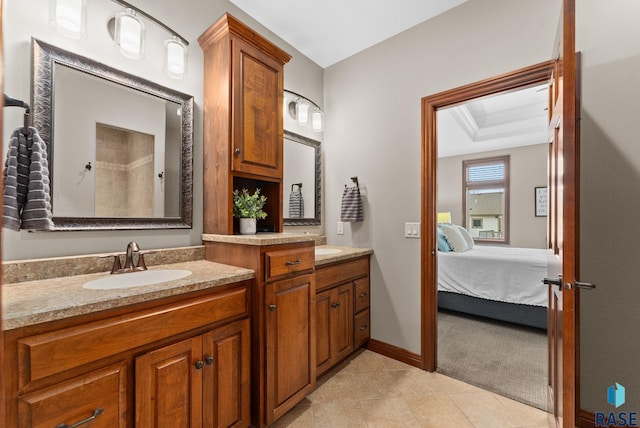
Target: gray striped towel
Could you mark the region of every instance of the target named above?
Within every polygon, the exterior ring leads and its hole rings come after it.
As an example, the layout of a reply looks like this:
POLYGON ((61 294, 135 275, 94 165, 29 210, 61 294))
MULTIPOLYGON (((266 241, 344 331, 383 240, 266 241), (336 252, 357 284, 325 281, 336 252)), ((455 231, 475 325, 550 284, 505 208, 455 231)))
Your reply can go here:
POLYGON ((3 199, 3 226, 12 230, 48 230, 53 229, 48 165, 46 144, 40 137, 36 129, 30 126, 29 134, 25 136, 22 128, 16 129, 12 135, 3 173, 4 180, 3 199))
POLYGON ((304 202, 302 193, 299 189, 295 191, 292 191, 289 197, 289 218, 304 218, 304 202))
POLYGON ((350 187, 352 188, 345 187, 342 197, 341 212, 341 222, 354 222, 363 221, 364 217, 363 207, 359 187, 350 187))

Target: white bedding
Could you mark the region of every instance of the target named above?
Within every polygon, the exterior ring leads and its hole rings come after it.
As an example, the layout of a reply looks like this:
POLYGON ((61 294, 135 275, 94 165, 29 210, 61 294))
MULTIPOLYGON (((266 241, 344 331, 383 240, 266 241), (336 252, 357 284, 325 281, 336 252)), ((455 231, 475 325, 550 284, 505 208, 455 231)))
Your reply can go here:
POLYGON ((542 279, 547 275, 547 260, 551 250, 541 249, 521 248, 490 246, 475 246, 470 250, 463 252, 438 252, 438 290, 458 293, 498 301, 548 307, 548 287, 542 283, 542 279))

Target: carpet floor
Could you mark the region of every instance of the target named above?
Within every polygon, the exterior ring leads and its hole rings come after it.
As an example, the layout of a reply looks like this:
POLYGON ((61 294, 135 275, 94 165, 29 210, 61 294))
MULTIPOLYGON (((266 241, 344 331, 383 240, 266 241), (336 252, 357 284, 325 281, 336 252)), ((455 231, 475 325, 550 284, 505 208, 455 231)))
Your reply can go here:
POLYGON ((545 331, 453 312, 438 311, 438 372, 543 410, 547 410, 547 373, 548 369, 547 336, 545 331))

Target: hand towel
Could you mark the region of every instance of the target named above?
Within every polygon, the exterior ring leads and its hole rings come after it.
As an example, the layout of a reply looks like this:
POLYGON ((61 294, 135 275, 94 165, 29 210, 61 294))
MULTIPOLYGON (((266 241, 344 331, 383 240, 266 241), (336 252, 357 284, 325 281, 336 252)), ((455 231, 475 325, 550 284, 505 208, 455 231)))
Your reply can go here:
POLYGON ((3 208, 3 226, 12 230, 48 230, 53 229, 48 165, 46 145, 35 128, 30 127, 28 135, 23 135, 23 128, 19 128, 14 131, 11 138, 4 171, 3 208))
POLYGON ((304 218, 304 202, 302 192, 298 189, 290 193, 289 200, 289 218, 304 218))
POLYGON ((354 222, 363 221, 364 215, 360 191, 359 187, 350 187, 352 188, 345 187, 342 197, 341 212, 341 222, 354 222))

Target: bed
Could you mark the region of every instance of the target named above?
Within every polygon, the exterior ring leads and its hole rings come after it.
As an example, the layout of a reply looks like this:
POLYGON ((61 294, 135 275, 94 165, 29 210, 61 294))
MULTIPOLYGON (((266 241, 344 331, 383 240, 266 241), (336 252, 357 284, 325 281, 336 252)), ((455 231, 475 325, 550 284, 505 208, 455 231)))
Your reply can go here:
POLYGON ((462 252, 448 251, 438 251, 438 307, 442 308, 543 329, 547 326, 548 287, 542 284, 542 280, 547 274, 547 262, 550 250, 540 249, 474 245, 471 249, 462 252))

